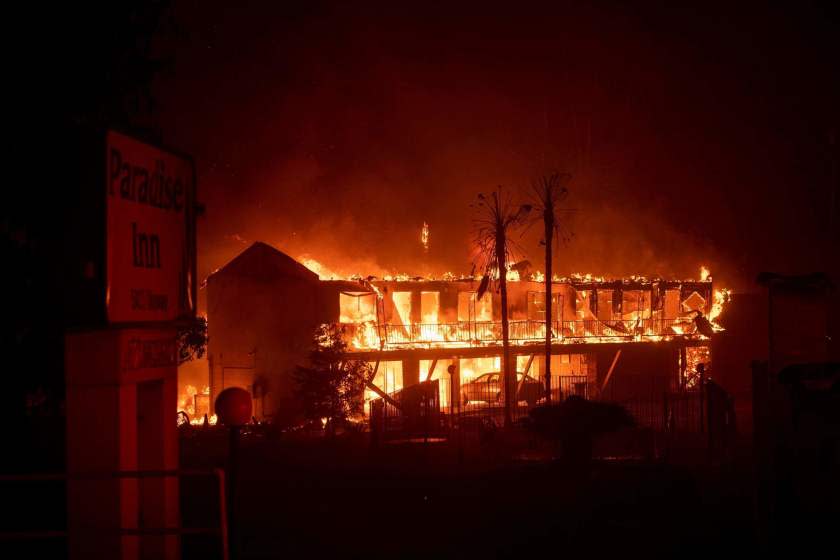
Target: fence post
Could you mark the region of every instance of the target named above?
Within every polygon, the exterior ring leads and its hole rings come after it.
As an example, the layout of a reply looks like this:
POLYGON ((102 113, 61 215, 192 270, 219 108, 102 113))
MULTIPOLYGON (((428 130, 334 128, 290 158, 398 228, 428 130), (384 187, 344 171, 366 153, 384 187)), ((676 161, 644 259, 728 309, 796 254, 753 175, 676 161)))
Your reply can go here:
POLYGON ((705 364, 700 362, 697 366, 697 371, 699 378, 699 432, 704 434, 705 426, 705 402, 706 398, 705 375, 705 364))
POLYGON ((224 470, 218 468, 214 470, 218 481, 219 503, 219 512, 220 534, 223 560, 229 560, 230 556, 229 548, 228 527, 227 522, 228 518, 226 490, 226 482, 224 470))

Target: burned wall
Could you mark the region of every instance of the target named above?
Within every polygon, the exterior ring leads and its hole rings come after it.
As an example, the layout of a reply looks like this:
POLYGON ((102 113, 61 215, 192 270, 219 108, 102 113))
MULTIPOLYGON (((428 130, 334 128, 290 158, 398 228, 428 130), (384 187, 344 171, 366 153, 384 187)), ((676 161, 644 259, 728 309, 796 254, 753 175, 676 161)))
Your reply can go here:
POLYGON ((211 404, 222 389, 232 386, 244 387, 253 394, 256 417, 295 415, 298 411, 299 405, 294 397, 295 387, 291 374, 297 365, 304 363, 312 347, 312 335, 318 325, 328 321, 332 310, 328 299, 317 283, 300 278, 281 278, 228 274, 217 274, 208 279, 208 358, 210 365, 211 404))

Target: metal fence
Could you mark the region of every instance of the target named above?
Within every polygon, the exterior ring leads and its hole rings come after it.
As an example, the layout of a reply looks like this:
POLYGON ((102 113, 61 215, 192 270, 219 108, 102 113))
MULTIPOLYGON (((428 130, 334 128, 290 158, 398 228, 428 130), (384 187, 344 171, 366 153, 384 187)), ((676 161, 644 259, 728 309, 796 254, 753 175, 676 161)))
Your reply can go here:
MULTIPOLYGON (((595 398, 620 405, 630 413, 643 433, 658 433, 664 435, 668 443, 684 436, 693 441, 699 433, 708 438, 709 449, 722 447, 731 435, 734 424, 731 400, 719 387, 714 407, 709 400, 709 382, 696 390, 671 390, 667 378, 650 375, 623 376, 612 381, 605 390, 596 392, 586 376, 571 376, 553 375, 551 381, 551 403, 556 404, 574 395, 586 399, 595 398)), ((479 439, 505 424, 505 406, 500 374, 498 381, 461 384, 460 398, 444 407, 440 406, 438 381, 420 383, 389 395, 389 399, 377 399, 370 402, 370 420, 371 432, 376 440, 451 435, 450 430, 457 429, 461 435, 475 436, 479 439)), ((544 380, 520 375, 510 410, 511 421, 516 422, 526 417, 532 409, 546 403, 544 380)))
POLYGON ((371 432, 375 437, 385 439, 397 438, 426 437, 439 434, 444 430, 445 424, 440 408, 438 379, 428 382, 420 383, 389 394, 387 399, 383 398, 375 399, 370 402, 370 420, 371 432))
MULTIPOLYGON (((446 406, 440 406, 440 379, 413 385, 390 394, 388 399, 381 398, 370 400, 370 428, 374 437, 384 439, 423 437, 446 435, 449 429, 459 427, 469 430, 488 426, 501 427, 504 423, 505 410, 501 379, 497 382, 465 383, 461 385, 457 402, 450 398, 446 406)), ((511 420, 516 421, 527 416, 532 408, 546 403, 546 397, 543 380, 521 375, 516 390, 516 397, 510 406, 511 420)), ((586 376, 557 376, 552 376, 551 389, 552 402, 559 402, 572 395, 588 399, 590 393, 586 376)), ((452 394, 447 382, 446 394, 452 394)))

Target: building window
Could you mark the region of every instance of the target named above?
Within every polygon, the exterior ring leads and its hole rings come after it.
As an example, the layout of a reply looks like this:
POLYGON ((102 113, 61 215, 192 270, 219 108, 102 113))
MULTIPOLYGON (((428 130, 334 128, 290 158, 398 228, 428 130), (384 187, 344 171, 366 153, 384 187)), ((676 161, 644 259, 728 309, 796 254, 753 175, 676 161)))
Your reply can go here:
POLYGON ((392 300, 394 307, 394 315, 391 322, 395 324, 407 325, 411 325, 411 300, 412 292, 392 292, 392 300))
POLYGON ((341 292, 339 297, 340 309, 340 323, 362 323, 372 321, 376 322, 376 298, 375 294, 368 292, 341 292))
POLYGON ((481 322, 489 322, 493 321, 493 317, 492 296, 488 290, 479 301, 476 297, 476 292, 458 292, 458 322, 464 322, 474 321, 481 322))
MULTIPOLYGON (((545 293, 541 291, 529 291, 527 294, 527 312, 529 320, 541 321, 545 321, 545 293)), ((563 299, 561 294, 552 294, 552 309, 553 321, 561 320, 563 299)))
POLYGON ((651 317, 651 291, 647 290, 624 290, 622 293, 621 314, 621 318, 625 320, 648 319, 651 317))
POLYGON ((421 294, 421 323, 429 325, 438 324, 438 320, 440 304, 439 292, 422 291, 421 294))

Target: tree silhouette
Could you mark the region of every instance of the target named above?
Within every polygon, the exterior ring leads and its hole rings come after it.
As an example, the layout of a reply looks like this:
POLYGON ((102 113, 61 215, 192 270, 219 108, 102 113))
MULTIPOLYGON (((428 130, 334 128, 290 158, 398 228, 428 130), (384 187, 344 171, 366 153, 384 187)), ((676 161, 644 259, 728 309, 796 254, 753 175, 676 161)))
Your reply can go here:
POLYGON ((554 240, 567 241, 571 235, 565 226, 564 215, 572 211, 561 207, 561 203, 567 198, 569 193, 565 185, 571 177, 569 174, 553 173, 541 177, 532 183, 531 188, 535 211, 532 217, 534 221, 542 221, 544 226, 544 236, 541 242, 545 247, 545 297, 544 301, 545 319, 545 373, 546 403, 551 404, 551 352, 552 330, 552 303, 553 250, 554 240))
POLYGON ((477 299, 481 298, 488 287, 492 278, 496 277, 501 298, 503 361, 502 365, 505 427, 511 426, 511 406, 515 389, 515 376, 510 371, 510 354, 506 275, 509 263, 514 261, 513 257, 518 248, 510 235, 523 225, 531 209, 530 205, 516 206, 509 195, 500 186, 489 195, 479 194, 476 202, 472 205, 475 211, 473 222, 474 240, 476 253, 474 265, 484 274, 477 295, 477 299))
POLYGON ((309 356, 309 364, 305 366, 298 366, 294 374, 297 385, 297 392, 303 405, 303 413, 306 420, 319 421, 326 419, 326 431, 329 436, 334 435, 336 426, 361 413, 363 409, 363 391, 372 374, 371 367, 364 361, 346 359, 347 345, 338 326, 334 325, 322 325, 315 332, 313 338, 313 348, 309 356))
POLYGON ((206 316, 198 316, 185 322, 178 327, 177 335, 178 343, 178 361, 179 365, 194 359, 201 359, 204 355, 206 351, 208 340, 208 329, 206 316))

